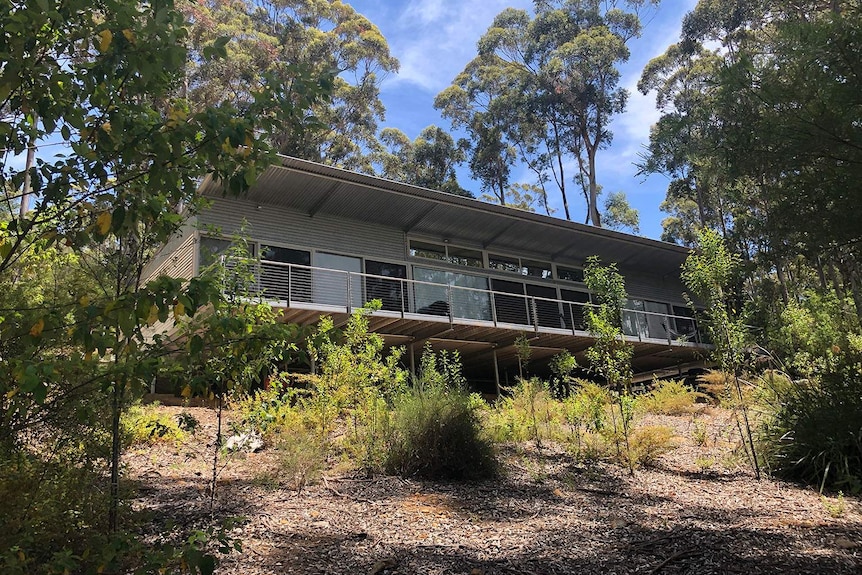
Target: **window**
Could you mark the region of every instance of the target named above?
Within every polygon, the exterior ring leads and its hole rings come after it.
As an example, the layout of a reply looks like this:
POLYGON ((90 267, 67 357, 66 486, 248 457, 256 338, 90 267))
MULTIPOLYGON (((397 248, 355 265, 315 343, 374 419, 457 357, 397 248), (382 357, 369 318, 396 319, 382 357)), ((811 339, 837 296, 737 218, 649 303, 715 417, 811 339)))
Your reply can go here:
POLYGON ((311 270, 302 266, 309 266, 311 262, 311 253, 307 251, 275 246, 261 245, 261 284, 266 296, 285 301, 311 302, 311 270))
MULTIPOLYGON (((200 254, 200 268, 203 269, 218 261, 222 255, 226 255, 233 244, 231 240, 222 238, 206 237, 201 237, 199 246, 200 254)), ((254 257, 255 253, 255 244, 249 242, 247 245, 249 256, 254 257)))
POLYGON ((586 327, 585 313, 590 301, 590 294, 585 292, 561 289, 560 292, 561 299, 568 303, 563 304, 563 311, 565 327, 568 329, 573 329, 585 331, 586 327))
POLYGON ((491 320, 490 301, 487 278, 474 275, 414 266, 413 271, 414 279, 421 283, 414 284, 415 309, 419 313, 446 316, 450 313, 449 307, 450 285, 451 291, 452 316, 459 318, 485 320, 491 320))
POLYGON ((448 261, 453 264, 471 267, 482 268, 483 266, 483 260, 481 251, 449 246, 447 247, 448 255, 448 261))
POLYGON ((528 296, 532 296, 530 305, 535 304, 535 318, 532 313, 533 309, 531 309, 531 317, 534 322, 543 327, 559 328, 563 327, 563 316, 560 309, 560 304, 557 300, 556 288, 549 286, 526 284, 526 292, 528 296))
POLYGON ((414 240, 410 240, 410 256, 447 262, 455 265, 480 268, 484 267, 483 262, 482 252, 477 250, 427 242, 414 240))
POLYGON ((572 268, 557 265, 557 277, 562 280, 580 283, 584 283, 584 273, 582 269, 572 268))
POLYGON ((489 254, 489 267, 493 269, 516 274, 526 276, 544 279, 552 279, 551 263, 494 254, 489 254))
POLYGON ((382 303, 382 309, 392 311, 405 311, 405 297, 406 283, 398 280, 406 279, 406 266, 402 265, 366 260, 365 265, 365 272, 369 275, 365 278, 366 286, 366 292, 368 300, 379 299, 382 303))
POLYGON ((494 292, 494 300, 496 317, 498 322, 525 325, 529 325, 529 320, 527 299, 524 294, 524 283, 508 281, 496 279, 491 279, 491 285, 494 292))
POLYGON ((510 258, 503 256, 489 254, 489 267, 497 270, 521 274, 521 267, 518 258, 510 258))
POLYGON ((536 261, 522 260, 522 271, 523 275, 544 279, 550 279, 553 277, 550 263, 536 261))
POLYGON ((668 338, 668 305, 664 303, 637 299, 626 300, 625 310, 623 312, 623 330, 626 335, 638 336, 647 338, 664 339, 668 338))
POLYGON ((411 257, 417 257, 442 261, 446 261, 447 257, 445 245, 439 245, 431 243, 412 240, 411 239, 409 252, 411 257))

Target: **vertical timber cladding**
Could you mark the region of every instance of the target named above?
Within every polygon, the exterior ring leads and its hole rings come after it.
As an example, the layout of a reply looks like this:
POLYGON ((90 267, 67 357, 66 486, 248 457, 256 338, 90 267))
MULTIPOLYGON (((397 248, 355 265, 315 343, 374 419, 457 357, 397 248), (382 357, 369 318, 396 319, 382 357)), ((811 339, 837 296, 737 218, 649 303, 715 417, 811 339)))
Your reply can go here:
POLYGON ((402 230, 358 221, 330 217, 323 214, 311 216, 277 206, 267 205, 260 206, 248 201, 239 201, 226 198, 212 199, 212 206, 199 215, 200 229, 204 231, 211 226, 217 228, 223 236, 237 233, 245 220, 247 234, 251 239, 265 243, 299 247, 376 259, 406 261, 405 235, 402 230))

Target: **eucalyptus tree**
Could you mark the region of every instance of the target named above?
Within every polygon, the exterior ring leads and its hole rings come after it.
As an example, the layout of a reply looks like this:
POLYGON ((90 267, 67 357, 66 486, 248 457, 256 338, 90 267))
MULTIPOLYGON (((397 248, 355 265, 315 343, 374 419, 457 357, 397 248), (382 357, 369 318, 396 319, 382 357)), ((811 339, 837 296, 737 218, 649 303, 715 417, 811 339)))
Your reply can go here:
POLYGON ((379 97, 380 82, 385 75, 398 70, 398 61, 390 53, 387 42, 377 27, 348 4, 335 0, 309 2, 301 0, 205 0, 201 2, 186 0, 182 6, 192 25, 189 45, 193 56, 199 56, 201 47, 219 37, 229 37, 234 40, 227 48, 227 57, 218 61, 194 57, 190 63, 185 87, 194 106, 206 106, 228 101, 242 108, 255 100, 258 87, 267 78, 276 78, 293 97, 302 97, 308 88, 300 70, 331 74, 335 77, 331 98, 326 102, 318 102, 310 112, 327 128, 311 136, 298 134, 289 127, 274 135, 272 144, 279 152, 350 169, 372 172, 371 153, 377 146, 378 122, 384 119, 385 109, 379 97))
MULTIPOLYGON (((509 8, 500 13, 479 42, 479 54, 455 80, 454 85, 438 96, 438 103, 455 122, 470 127, 480 151, 509 142, 514 146, 520 159, 537 174, 539 183, 554 185, 560 193, 566 218, 572 219, 567 188, 570 178, 567 165, 573 160, 577 165, 574 180, 581 184, 586 204, 586 222, 601 227, 597 158, 599 151, 611 144, 612 134, 608 127, 613 117, 625 110, 627 92, 619 86, 620 75, 618 65, 627 61, 630 55, 628 43, 641 34, 640 10, 653 3, 642 0, 601 2, 597 0, 544 0, 535 2, 535 16, 526 11, 509 8), (486 135, 484 143, 476 136, 486 135)), ((501 190, 502 170, 494 181, 497 190, 501 190)))
POLYGON ((769 0, 743 2, 724 0, 717 2, 700 2, 684 20, 682 38, 646 68, 640 86, 643 91, 656 88, 663 115, 653 132, 644 170, 665 172, 673 177, 665 206, 673 212, 666 230, 674 240, 696 212, 699 223, 718 230, 764 274, 775 273, 786 302, 793 294, 789 280, 790 264, 800 253, 824 276, 840 274, 839 285, 853 296, 858 317, 862 319, 862 279, 857 249, 862 236, 855 221, 858 204, 855 184, 862 175, 862 138, 858 126, 862 118, 862 83, 855 54, 862 36, 862 7, 855 1, 785 3, 769 0))
POLYGON ((460 186, 457 180, 455 168, 465 160, 466 141, 455 141, 449 133, 439 127, 432 125, 427 127, 412 141, 401 131, 396 128, 386 128, 381 131, 380 139, 386 149, 377 152, 376 159, 383 177, 423 187, 467 197, 473 197, 471 193, 460 186))

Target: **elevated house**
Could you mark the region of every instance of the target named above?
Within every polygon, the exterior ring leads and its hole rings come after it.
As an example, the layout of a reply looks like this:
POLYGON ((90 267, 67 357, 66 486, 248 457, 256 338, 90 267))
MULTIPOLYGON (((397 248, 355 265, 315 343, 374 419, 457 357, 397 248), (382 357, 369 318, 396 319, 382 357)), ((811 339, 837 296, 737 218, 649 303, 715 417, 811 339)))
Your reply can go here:
POLYGON ((525 333, 532 350, 531 369, 540 371, 552 356, 567 349, 580 359, 593 340, 585 327, 584 313, 591 296, 583 281, 583 264, 589 256, 598 255, 604 263, 616 262, 624 276, 630 299, 623 320, 626 337, 634 346, 633 370, 643 380, 658 371, 677 374, 699 364, 706 348, 683 298, 679 270, 688 250, 675 245, 482 202, 284 156, 280 165, 270 166, 244 198, 225 197, 218 183, 207 178, 199 189, 211 202, 174 240, 161 249, 148 271, 189 278, 224 252, 243 224, 259 262, 256 286, 271 305, 284 309, 284 320, 309 325, 325 314, 332 316, 337 326, 366 301, 379 298, 383 307, 371 317, 371 329, 383 336, 388 345, 404 345, 412 368, 423 346, 460 351, 467 376, 489 392, 497 385, 512 382, 517 371, 516 338, 525 333))

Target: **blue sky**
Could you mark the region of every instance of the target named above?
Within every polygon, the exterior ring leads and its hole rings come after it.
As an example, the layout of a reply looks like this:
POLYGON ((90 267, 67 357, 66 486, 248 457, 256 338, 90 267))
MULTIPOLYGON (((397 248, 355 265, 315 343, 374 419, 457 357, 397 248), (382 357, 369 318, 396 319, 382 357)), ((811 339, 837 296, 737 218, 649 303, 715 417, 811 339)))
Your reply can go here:
MULTIPOLYGON (((531 9, 533 0, 348 0, 351 5, 378 26, 388 41, 392 54, 400 60, 402 70, 386 77, 382 83, 381 96, 387 111, 382 127, 398 127, 412 139, 426 126, 433 124, 449 129, 450 125, 433 107, 434 97, 450 84, 452 80, 476 54, 476 43, 498 13, 508 7, 531 9)), ((650 127, 659 117, 653 95, 642 96, 635 88, 641 71, 650 59, 664 52, 667 46, 678 39, 682 17, 695 6, 697 0, 666 0, 652 12, 642 37, 630 42, 631 58, 622 68, 622 84, 630 93, 627 111, 613 121, 614 142, 610 148, 601 152, 598 158, 598 180, 606 192, 621 190, 627 193, 629 202, 640 211, 642 235, 658 239, 663 215, 658 206, 664 198, 667 182, 664 176, 637 177, 633 163, 648 141, 650 127)), ((572 218, 583 222, 585 207, 581 193, 570 193, 569 202, 573 209, 572 218)), ((478 195, 479 184, 470 180, 465 166, 459 173, 459 184, 478 195)), ((558 192, 550 198, 558 216, 562 213, 558 192)), ((528 173, 514 174, 517 181, 533 182, 528 173)))

